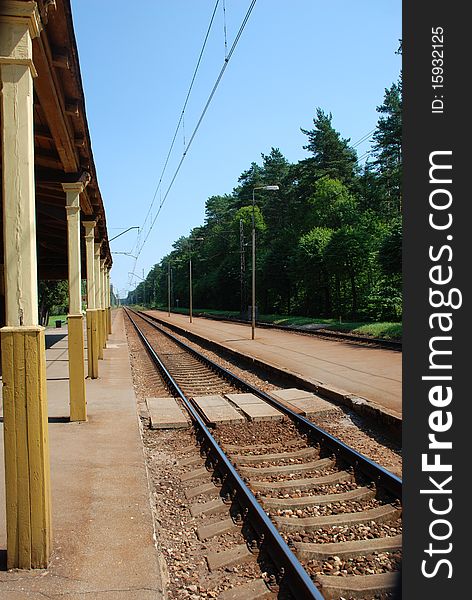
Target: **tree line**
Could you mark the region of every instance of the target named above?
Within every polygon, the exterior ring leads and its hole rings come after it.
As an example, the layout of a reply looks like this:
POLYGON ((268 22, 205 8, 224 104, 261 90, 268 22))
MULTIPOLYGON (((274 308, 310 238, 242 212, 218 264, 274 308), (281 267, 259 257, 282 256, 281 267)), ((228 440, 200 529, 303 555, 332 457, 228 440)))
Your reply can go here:
POLYGON ((332 114, 317 108, 312 129, 305 129, 307 158, 291 164, 278 148, 273 147, 268 154, 261 154, 261 164, 254 162, 240 175, 237 186, 231 193, 211 197, 206 201, 205 222, 173 243, 173 250, 151 269, 145 280, 129 293, 125 302, 167 307, 169 275, 172 306, 189 307, 189 258, 193 267, 193 303, 195 307, 246 312, 250 303, 252 198, 254 188, 269 185, 279 185, 279 191, 257 190, 254 216, 257 241, 257 305, 260 313, 272 313, 374 320, 400 320, 402 313, 401 247, 402 243, 401 139, 402 123, 402 78, 385 91, 383 102, 377 109, 379 117, 368 159, 362 165, 349 139, 344 139, 334 127, 332 114))

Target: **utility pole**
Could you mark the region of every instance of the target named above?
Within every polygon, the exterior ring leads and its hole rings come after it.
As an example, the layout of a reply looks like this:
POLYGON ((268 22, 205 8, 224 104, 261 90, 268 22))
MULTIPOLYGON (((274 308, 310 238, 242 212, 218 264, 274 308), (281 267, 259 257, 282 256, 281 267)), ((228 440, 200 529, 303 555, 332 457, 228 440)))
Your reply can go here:
MULTIPOLYGON (((189 263, 189 322, 192 323, 193 321, 193 294, 192 271, 192 238, 190 236, 188 239, 189 263)), ((204 238, 200 237, 196 237, 198 238, 193 238, 193 240, 199 241, 203 241, 204 238)))
POLYGON ((245 285, 245 254, 244 231, 244 224, 242 219, 240 219, 240 307, 241 317, 245 316, 244 315, 246 302, 245 285))
POLYGON ((189 322, 192 323, 193 313, 193 304, 192 283, 192 257, 191 244, 189 239, 189 322))
POLYGON ((171 280, 170 282, 171 277, 170 272, 171 274, 170 267, 170 259, 168 262, 168 315, 170 318, 171 304, 171 280))
POLYGON ((256 242, 255 219, 255 190, 279 191, 279 185, 266 185, 264 186, 257 186, 253 188, 252 199, 252 297, 251 318, 252 340, 255 340, 256 317, 256 242))
POLYGON ((144 283, 143 284, 143 291, 144 305, 146 305, 146 280, 144 276, 144 267, 142 270, 142 278, 144 283))

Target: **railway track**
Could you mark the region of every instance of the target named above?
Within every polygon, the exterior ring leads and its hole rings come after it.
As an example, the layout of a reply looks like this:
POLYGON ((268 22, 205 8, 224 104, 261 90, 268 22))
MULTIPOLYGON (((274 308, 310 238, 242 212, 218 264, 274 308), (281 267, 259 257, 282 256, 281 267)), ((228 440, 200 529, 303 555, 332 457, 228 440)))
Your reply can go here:
POLYGON ((197 468, 203 459, 194 452, 182 459, 181 466, 189 469, 181 478, 188 486, 187 499, 198 499, 190 508, 192 515, 205 517, 197 531, 199 538, 205 540, 242 526, 246 542, 221 552, 208 553, 207 560, 210 571, 242 561, 256 560, 267 574, 264 581, 260 576, 219 596, 224 600, 271 597, 286 598, 362 599, 395 597, 401 557, 401 480, 321 429, 277 399, 224 369, 161 328, 147 316, 126 311, 137 332, 172 393, 184 406, 195 428, 206 462, 205 467, 197 468), (205 413, 194 398, 211 395, 231 396, 241 392, 253 395, 277 409, 281 419, 267 422, 248 421, 218 425, 211 434, 205 413), (203 484, 200 480, 211 472, 213 481, 203 484))
MULTIPOLYGON (((402 341, 400 340, 385 338, 378 338, 371 336, 333 330, 321 327, 316 329, 311 329, 304 327, 277 325, 277 324, 258 321, 257 327, 263 329, 272 329, 328 339, 350 342, 360 345, 367 345, 391 350, 402 351, 402 341)), ((232 318, 193 311, 194 316, 206 319, 231 323, 237 323, 246 325, 250 325, 250 321, 234 317, 232 318)), ((153 309, 157 311, 162 309, 153 309)))

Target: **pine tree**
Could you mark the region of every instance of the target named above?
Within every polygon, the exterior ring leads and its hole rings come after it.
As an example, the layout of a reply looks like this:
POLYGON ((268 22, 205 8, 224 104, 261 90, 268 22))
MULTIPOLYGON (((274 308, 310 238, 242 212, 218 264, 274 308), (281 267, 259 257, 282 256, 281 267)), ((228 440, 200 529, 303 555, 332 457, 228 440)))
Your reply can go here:
POLYGON ((378 175, 380 188, 383 193, 387 214, 391 215, 401 211, 402 144, 402 83, 400 78, 398 84, 393 84, 390 88, 385 90, 384 101, 376 110, 381 114, 374 135, 373 154, 375 158, 373 165, 378 175))
POLYGON ((355 151, 349 145, 349 139, 343 139, 337 131, 332 127, 332 113, 326 114, 321 108, 317 108, 314 120, 314 129, 310 130, 300 129, 304 134, 308 136, 308 144, 303 147, 313 154, 311 161, 315 171, 315 175, 317 179, 325 175, 332 179, 337 179, 347 185, 351 185, 357 173, 357 156, 355 151))

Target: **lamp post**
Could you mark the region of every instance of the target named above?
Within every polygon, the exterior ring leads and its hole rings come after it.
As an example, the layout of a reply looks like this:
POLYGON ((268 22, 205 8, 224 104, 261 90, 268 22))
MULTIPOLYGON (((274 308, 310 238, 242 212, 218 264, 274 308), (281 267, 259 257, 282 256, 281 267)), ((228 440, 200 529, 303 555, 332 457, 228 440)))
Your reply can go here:
POLYGON ((202 237, 193 238, 188 237, 189 261, 189 322, 192 323, 193 321, 193 298, 192 269, 192 254, 191 241, 202 241, 205 239, 202 237))
POLYGON ((258 186, 253 188, 252 201, 252 296, 251 319, 251 324, 252 334, 251 339, 255 340, 256 316, 256 311, 255 307, 256 297, 256 242, 255 219, 255 190, 279 191, 279 185, 267 185, 265 186, 258 186))

